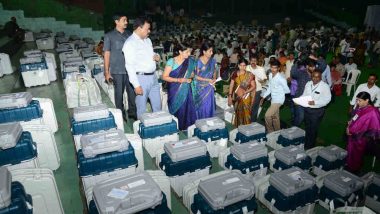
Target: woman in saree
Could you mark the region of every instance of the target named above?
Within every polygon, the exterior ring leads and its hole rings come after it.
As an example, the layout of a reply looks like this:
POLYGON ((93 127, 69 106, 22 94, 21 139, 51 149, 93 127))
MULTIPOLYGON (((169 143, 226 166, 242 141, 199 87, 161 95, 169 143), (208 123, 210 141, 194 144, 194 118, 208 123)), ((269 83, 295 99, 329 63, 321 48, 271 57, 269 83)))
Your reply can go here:
POLYGON ((216 80, 216 61, 212 58, 213 52, 213 47, 208 43, 206 42, 202 44, 200 51, 200 56, 197 62, 195 73, 195 81, 193 81, 193 93, 194 101, 196 112, 196 118, 199 119, 213 117, 215 113, 216 108, 214 92, 214 84, 216 80))
POLYGON ((174 115, 178 118, 178 124, 180 130, 186 130, 188 126, 194 124, 196 117, 194 106, 193 99, 191 84, 193 76, 194 76, 195 62, 193 58, 189 57, 191 53, 191 49, 186 43, 181 45, 177 46, 173 52, 174 57, 169 59, 164 70, 163 77, 164 81, 168 82, 168 104, 169 112, 174 115))
POLYGON ((228 106, 234 105, 235 114, 234 125, 236 126, 250 124, 251 122, 251 111, 255 96, 256 90, 256 86, 255 79, 254 75, 250 72, 246 71, 247 62, 244 58, 239 60, 238 65, 239 70, 236 71, 232 74, 231 79, 229 92, 228 99, 228 106))
POLYGON ((346 130, 348 137, 348 141, 347 150, 348 154, 347 159, 347 169, 352 172, 356 174, 360 172, 361 167, 363 163, 363 157, 367 151, 371 152, 378 157, 380 152, 380 113, 377 108, 372 106, 370 94, 366 92, 361 92, 356 96, 357 102, 356 100, 357 107, 354 112, 352 119, 348 122, 348 126, 346 130))

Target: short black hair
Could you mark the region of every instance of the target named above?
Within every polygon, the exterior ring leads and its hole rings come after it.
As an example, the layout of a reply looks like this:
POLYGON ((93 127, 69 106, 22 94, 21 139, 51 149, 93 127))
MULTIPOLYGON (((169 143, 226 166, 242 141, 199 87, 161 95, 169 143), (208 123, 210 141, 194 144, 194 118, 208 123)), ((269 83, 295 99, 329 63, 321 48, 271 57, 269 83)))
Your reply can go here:
POLYGON ((114 21, 119 20, 121 19, 119 18, 126 17, 127 17, 125 13, 119 12, 117 12, 113 14, 112 17, 112 18, 114 21))
POLYGON ((141 16, 137 18, 134 21, 133 28, 134 30, 138 28, 138 27, 142 27, 145 23, 151 24, 151 19, 149 17, 145 16, 141 16))
POLYGON ((374 73, 369 74, 369 77, 372 76, 373 76, 377 79, 375 80, 378 80, 378 76, 374 73))
POLYGON ((258 58, 257 54, 254 54, 250 55, 249 59, 251 60, 252 59, 258 59, 258 58))
POLYGON ((275 66, 280 67, 280 63, 277 59, 275 60, 269 64, 271 65, 269 66, 275 66))

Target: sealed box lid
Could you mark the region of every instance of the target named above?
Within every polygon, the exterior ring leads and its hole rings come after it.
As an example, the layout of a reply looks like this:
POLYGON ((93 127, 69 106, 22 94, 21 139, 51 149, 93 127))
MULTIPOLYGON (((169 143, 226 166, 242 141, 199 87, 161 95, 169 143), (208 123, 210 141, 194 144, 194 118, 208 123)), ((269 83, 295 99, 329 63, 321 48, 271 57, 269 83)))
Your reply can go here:
POLYGON ((203 143, 200 139, 196 137, 193 137, 188 139, 182 140, 178 142, 169 142, 164 144, 164 149, 165 151, 173 162, 181 161, 195 157, 202 156, 206 155, 207 151, 207 147, 205 143, 203 143))
POLYGON ((292 146, 285 147, 275 151, 274 155, 276 159, 288 165, 292 165, 293 164, 296 162, 301 161, 307 157, 305 150, 297 146, 291 145, 292 146))
POLYGON ((207 118, 196 120, 195 123, 196 128, 200 129, 202 133, 203 132, 207 132, 213 130, 220 129, 224 129, 225 127, 225 122, 221 119, 218 117, 210 117, 212 118, 207 118))
POLYGON ((106 118, 109 116, 109 112, 107 106, 104 104, 98 104, 100 105, 91 106, 87 106, 74 108, 73 113, 74 120, 78 122, 83 121, 97 119, 106 118))
POLYGON ((41 57, 28 57, 24 58, 21 58, 20 60, 20 64, 28 64, 35 63, 39 63, 43 62, 43 58, 41 57))
POLYGON ((27 56, 34 55, 38 54, 36 55, 41 54, 42 56, 42 51, 37 49, 32 50, 24 51, 24 56, 29 57, 27 56))
POLYGON ((0 167, 0 210, 5 207, 7 207, 10 205, 11 201, 11 185, 12 179, 11 174, 6 167, 0 167))
POLYGON ((251 199, 254 195, 254 186, 251 180, 247 179, 240 171, 234 170, 224 174, 214 177, 200 181, 198 186, 198 190, 201 195, 214 210, 222 209, 225 207, 243 200, 247 200, 251 199))
POLYGON ((318 151, 318 155, 328 161, 333 162, 337 160, 343 160, 347 155, 347 151, 335 145, 332 145, 325 147, 321 149, 318 151))
POLYGON ((363 188, 364 187, 364 183, 359 177, 348 172, 344 170, 338 170, 326 176, 323 182, 323 185, 327 188, 335 192, 341 196, 344 197, 348 196, 354 192, 359 190, 363 188))
POLYGON ((11 108, 17 108, 24 107, 28 106, 32 99, 33 98, 31 93, 29 92, 18 92, 20 93, 16 93, 2 94, 0 96, 0 109, 11 108))
POLYGON ((93 190, 93 197, 97 208, 100 214, 123 213, 136 213, 143 210, 154 207, 161 204, 163 197, 163 195, 159 187, 147 172, 140 172, 132 175, 120 177, 101 182, 96 185, 93 190))
POLYGON ((15 147, 22 133, 22 126, 19 124, 21 123, 8 123, 4 124, 0 124, 0 149, 4 150, 7 149, 15 147))
POLYGON ((297 167, 294 167, 274 173, 270 176, 269 181, 270 185, 271 185, 285 196, 291 196, 295 194, 311 188, 315 185, 315 179, 310 175, 301 169, 297 167))
POLYGON ((173 119, 172 115, 169 113, 165 111, 157 111, 159 112, 145 113, 139 117, 140 120, 144 125, 146 127, 159 125, 167 123, 170 123, 173 119))
POLYGON ((122 152, 128 149, 129 143, 123 131, 118 129, 112 129, 110 130, 97 132, 92 134, 82 135, 80 139, 82 151, 85 158, 90 158, 94 157, 99 154, 103 154, 116 151, 122 152))
POLYGON ((249 142, 241 144, 237 144, 233 145, 230 149, 231 154, 236 158, 241 161, 244 162, 262 157, 264 157, 268 155, 268 151, 265 145, 261 144, 256 141, 251 141, 253 142, 249 142))
POLYGON ((305 131, 302 129, 298 127, 294 126, 293 127, 286 129, 281 130, 280 134, 285 138, 290 140, 298 138, 306 136, 305 135, 305 131))
POLYGON ((256 122, 246 125, 240 125, 238 128, 238 132, 239 132, 246 136, 251 136, 263 133, 265 133, 265 127, 262 125, 256 122))

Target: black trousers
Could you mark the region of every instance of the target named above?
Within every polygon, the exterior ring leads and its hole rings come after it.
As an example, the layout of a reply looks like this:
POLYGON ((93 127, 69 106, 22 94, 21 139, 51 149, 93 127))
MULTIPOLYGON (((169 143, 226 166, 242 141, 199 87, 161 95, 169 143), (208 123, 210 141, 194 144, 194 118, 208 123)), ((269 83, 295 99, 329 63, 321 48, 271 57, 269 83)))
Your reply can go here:
POLYGON ((260 105, 261 93, 263 91, 259 90, 261 91, 256 91, 255 99, 253 105, 252 104, 251 117, 251 122, 257 122, 258 117, 259 115, 258 116, 258 111, 260 106, 259 103, 260 105))
POLYGON ((321 121, 325 112, 325 108, 304 108, 304 116, 306 137, 305 138, 305 144, 304 146, 305 150, 312 148, 315 146, 318 130, 321 121))
POLYGON ((125 113, 123 99, 123 95, 125 90, 126 91, 128 96, 128 115, 132 117, 136 117, 136 109, 135 98, 136 96, 132 85, 130 84, 128 75, 126 74, 111 74, 114 84, 114 90, 115 102, 116 108, 120 109, 123 113, 124 115, 125 113))

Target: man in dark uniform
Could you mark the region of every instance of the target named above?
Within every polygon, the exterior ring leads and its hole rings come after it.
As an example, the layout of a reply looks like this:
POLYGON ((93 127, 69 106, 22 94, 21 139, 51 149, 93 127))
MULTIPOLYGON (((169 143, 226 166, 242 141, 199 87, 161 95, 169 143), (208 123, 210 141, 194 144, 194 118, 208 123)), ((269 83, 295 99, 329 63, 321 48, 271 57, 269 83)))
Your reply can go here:
POLYGON ((122 50, 125 40, 131 35, 126 29, 128 23, 126 15, 119 13, 113 15, 113 19, 115 23, 115 29, 107 33, 104 37, 104 45, 103 49, 104 53, 104 71, 105 79, 109 84, 113 83, 114 87, 115 103, 116 107, 122 111, 124 120, 127 121, 127 116, 136 120, 136 116, 135 93, 133 88, 130 84, 129 79, 127 72, 125 68, 125 62, 122 50), (128 116, 124 109, 123 96, 125 89, 128 96, 128 116))

